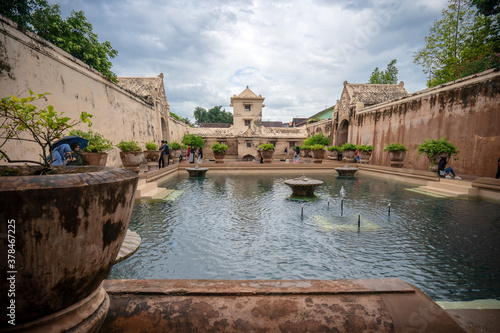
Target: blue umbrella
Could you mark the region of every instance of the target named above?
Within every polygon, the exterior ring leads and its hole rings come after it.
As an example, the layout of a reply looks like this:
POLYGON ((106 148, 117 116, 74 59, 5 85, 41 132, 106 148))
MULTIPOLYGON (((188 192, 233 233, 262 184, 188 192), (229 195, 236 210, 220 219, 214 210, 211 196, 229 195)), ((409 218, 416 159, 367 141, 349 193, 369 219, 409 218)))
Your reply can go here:
POLYGON ((73 136, 75 135, 71 136, 64 137, 53 144, 53 149, 63 144, 66 144, 71 145, 71 144, 76 142, 79 144, 80 148, 81 149, 85 148, 88 144, 88 140, 80 137, 78 136, 73 136))

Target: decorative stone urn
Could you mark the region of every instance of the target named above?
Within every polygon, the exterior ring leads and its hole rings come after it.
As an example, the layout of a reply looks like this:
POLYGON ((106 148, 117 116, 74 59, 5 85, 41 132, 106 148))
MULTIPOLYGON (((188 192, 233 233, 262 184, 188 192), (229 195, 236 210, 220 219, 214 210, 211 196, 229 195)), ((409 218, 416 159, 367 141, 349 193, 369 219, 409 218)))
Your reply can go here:
POLYGON ((0 252, 6 256, 0 263, 3 274, 0 290, 4 310, 11 304, 15 304, 15 326, 7 324, 8 316, 0 322, 0 331, 8 328, 8 332, 59 332, 66 331, 97 332, 105 318, 109 307, 109 298, 101 283, 107 277, 126 235, 133 206, 138 178, 137 174, 121 168, 99 167, 54 167, 54 174, 33 176, 33 171, 38 167, 22 167, 2 166, 0 171, 18 172, 22 175, 0 177, 0 219, 5 222, 0 224, 0 233, 5 236, 0 243, 0 252), (15 295, 8 296, 11 288, 15 288, 15 295), (71 173, 64 173, 70 169, 71 173))
POLYGON ((338 167, 334 169, 338 172, 338 174, 339 176, 344 177, 353 177, 358 170, 358 168, 350 167, 347 165, 343 166, 345 167, 338 167))
POLYGON ((298 178, 286 180, 283 182, 287 185, 291 187, 292 191, 292 197, 314 197, 314 191, 316 187, 323 184, 323 181, 313 179, 303 176, 298 178))
POLYGON ((150 150, 145 150, 147 151, 143 151, 144 158, 146 159, 147 163, 148 171, 153 171, 158 169, 158 162, 161 155, 161 151, 160 150, 156 151, 150 150))
POLYGON ((205 177, 206 173, 209 169, 210 168, 200 167, 197 164, 195 167, 191 168, 186 168, 186 172, 187 170, 189 174, 189 177, 205 177))
POLYGON ((313 163, 322 163, 325 156, 326 150, 322 149, 323 150, 311 150, 313 159, 313 163))
POLYGON ((86 152, 82 152, 81 155, 83 165, 98 166, 105 166, 107 161, 108 153, 100 153, 86 152))
POLYGON ((274 151, 272 150, 260 150, 260 153, 263 159, 263 163, 272 163, 273 159, 274 151))
POLYGON ((403 166, 403 162, 405 158, 406 154, 406 151, 389 151, 389 155, 390 163, 391 167, 398 168, 402 168, 403 166))
POLYGON ((343 154, 343 162, 348 163, 352 163, 354 158, 355 150, 344 150, 342 154, 343 154))
POLYGON ((334 160, 338 160, 338 151, 334 150, 335 151, 329 151, 329 159, 334 160))
POLYGON ((129 170, 137 173, 139 172, 139 168, 143 158, 143 152, 141 151, 131 151, 125 152, 121 151, 120 156, 122 163, 125 168, 129 170))
POLYGON ((365 151, 363 152, 359 152, 360 162, 360 163, 364 164, 368 164, 372 154, 372 151, 365 151))
POLYGON ((224 163, 225 152, 213 152, 215 161, 215 163, 224 163))

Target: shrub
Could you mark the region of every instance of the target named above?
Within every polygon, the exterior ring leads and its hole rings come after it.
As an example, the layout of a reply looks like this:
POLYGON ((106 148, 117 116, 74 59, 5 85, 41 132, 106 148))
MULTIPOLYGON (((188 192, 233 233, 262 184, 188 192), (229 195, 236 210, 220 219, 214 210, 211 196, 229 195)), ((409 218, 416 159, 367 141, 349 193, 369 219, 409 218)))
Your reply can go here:
POLYGON ((322 133, 318 133, 318 134, 312 136, 308 138, 304 141, 304 144, 307 145, 311 146, 313 145, 320 144, 324 146, 330 144, 330 139, 322 133))
POLYGON ((179 143, 175 141, 174 141, 170 143, 169 144, 170 149, 175 150, 179 150, 183 149, 183 145, 182 145, 179 143))
POLYGON ((313 144, 315 145, 311 145, 310 148, 312 150, 324 150, 325 148, 325 146, 321 144, 313 144))
POLYGON ((358 147, 354 144, 350 143, 346 143, 341 146, 342 151, 355 151, 357 148, 358 147))
POLYGON ((224 153, 228 150, 228 146, 224 144, 218 143, 220 142, 216 142, 211 145, 211 148, 214 153, 215 152, 220 153, 224 153))
POLYGON ((88 140, 87 147, 82 149, 83 152, 102 153, 110 150, 113 148, 113 144, 111 140, 105 139, 100 133, 94 132, 90 130, 86 132, 79 130, 71 130, 68 134, 78 136, 88 140))
POLYGON ((186 146, 193 147, 197 148, 204 147, 205 143, 201 136, 196 135, 192 134, 187 134, 183 136, 182 143, 186 145, 186 146))
POLYGON ((156 151, 158 150, 158 146, 154 141, 150 141, 145 144, 146 150, 151 151, 156 151))
POLYGON ((359 145, 355 147, 357 148, 356 149, 360 151, 358 152, 370 152, 374 150, 374 146, 372 145, 359 145))
POLYGON ((258 146, 258 149, 261 150, 266 151, 270 150, 274 150, 275 149, 274 145, 270 143, 265 143, 267 144, 262 144, 258 146))
POLYGON ((302 144, 304 145, 300 145, 299 148, 301 150, 310 150, 310 148, 311 150, 310 145, 302 144))
POLYGON ((397 143, 391 143, 393 144, 388 144, 384 149, 383 151, 408 151, 408 150, 404 145, 397 143))
POLYGON ((142 150, 137 141, 124 141, 122 140, 117 146, 122 152, 139 151, 141 151, 142 150))
POLYGON ((327 150, 331 152, 334 151, 341 152, 342 150, 342 148, 336 145, 332 146, 327 147, 327 150))
POLYGON ((426 139, 422 145, 418 145, 418 158, 423 154, 427 155, 429 159, 433 160, 433 157, 438 156, 441 154, 450 154, 455 160, 459 159, 456 156, 459 152, 458 148, 454 145, 448 141, 446 137, 437 140, 433 139, 426 139))

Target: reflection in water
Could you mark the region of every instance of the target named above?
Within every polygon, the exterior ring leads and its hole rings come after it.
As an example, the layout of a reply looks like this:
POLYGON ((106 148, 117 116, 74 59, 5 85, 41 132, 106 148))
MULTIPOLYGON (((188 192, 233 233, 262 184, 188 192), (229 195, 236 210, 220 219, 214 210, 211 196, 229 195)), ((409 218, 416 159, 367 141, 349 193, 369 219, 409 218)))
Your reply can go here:
POLYGON ((279 279, 342 279, 398 277, 418 287, 435 300, 466 300, 486 298, 500 298, 500 261, 499 257, 500 221, 500 204, 476 199, 437 199, 404 190, 407 185, 363 176, 348 178, 317 174, 307 175, 326 183, 315 191, 319 199, 311 202, 298 202, 287 200, 292 191, 283 181, 297 176, 284 177, 273 175, 253 176, 211 174, 198 179, 182 175, 162 185, 175 190, 172 199, 164 202, 137 203, 134 209, 130 227, 143 238, 137 254, 113 267, 112 278, 279 279), (344 214, 340 216, 340 189, 345 187, 344 214), (361 214, 361 227, 358 234, 357 216, 361 214), (304 208, 304 219, 300 217, 302 204, 304 208), (386 209, 390 202, 391 208, 390 217, 386 209))

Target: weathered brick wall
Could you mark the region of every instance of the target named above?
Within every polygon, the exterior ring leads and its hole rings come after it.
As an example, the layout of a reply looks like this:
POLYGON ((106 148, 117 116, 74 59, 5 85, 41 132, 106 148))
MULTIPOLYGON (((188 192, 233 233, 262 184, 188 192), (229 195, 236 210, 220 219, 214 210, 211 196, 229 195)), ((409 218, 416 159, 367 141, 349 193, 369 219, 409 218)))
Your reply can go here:
POLYGON ((317 122, 311 123, 306 126, 307 134, 309 136, 316 135, 314 134, 322 133, 330 138, 330 139, 333 145, 333 124, 331 119, 326 119, 328 120, 324 120, 317 122))
POLYGON ((417 160, 417 146, 427 138, 438 139, 445 136, 460 149, 459 159, 450 163, 458 174, 464 174, 488 177, 494 177, 497 169, 497 161, 500 156, 500 72, 489 71, 447 86, 428 89, 415 93, 402 100, 390 103, 381 104, 365 109, 352 118, 349 130, 349 141, 358 144, 373 144, 375 148, 371 160, 372 164, 389 166, 388 152, 383 152, 384 147, 389 143, 399 142, 409 148, 403 167, 419 169, 427 169, 428 161, 424 155, 417 160))

